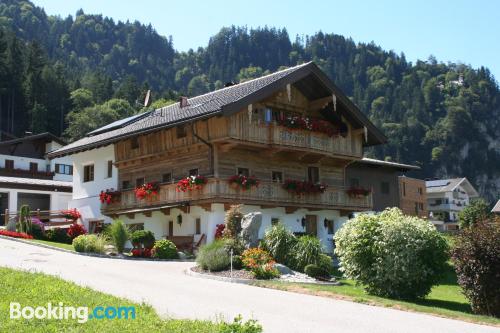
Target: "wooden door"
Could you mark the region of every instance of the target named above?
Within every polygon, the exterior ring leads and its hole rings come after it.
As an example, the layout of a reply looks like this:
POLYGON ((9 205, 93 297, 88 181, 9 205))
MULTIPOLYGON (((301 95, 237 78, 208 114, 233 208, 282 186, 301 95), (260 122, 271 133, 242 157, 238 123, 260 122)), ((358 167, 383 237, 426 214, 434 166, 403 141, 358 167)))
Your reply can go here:
POLYGON ((306 215, 306 226, 305 230, 306 234, 311 235, 317 237, 317 216, 315 215, 306 215))
POLYGON ((168 224, 168 236, 171 236, 169 237, 173 236, 173 221, 169 221, 168 224))

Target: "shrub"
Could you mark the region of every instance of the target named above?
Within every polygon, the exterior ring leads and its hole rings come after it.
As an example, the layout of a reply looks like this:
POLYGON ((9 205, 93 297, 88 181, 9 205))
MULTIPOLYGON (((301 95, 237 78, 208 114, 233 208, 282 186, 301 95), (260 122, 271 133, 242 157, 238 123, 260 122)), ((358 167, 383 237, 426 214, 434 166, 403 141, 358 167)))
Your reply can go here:
POLYGON ((32 223, 31 234, 35 239, 44 239, 46 238, 45 231, 45 227, 44 223, 37 218, 35 217, 34 216, 31 220, 32 223))
POLYGON ((328 276, 330 276, 332 275, 334 271, 334 267, 332 258, 328 255, 323 253, 324 254, 320 254, 317 266, 318 266, 325 271, 328 272, 328 276))
POLYGON ((16 231, 23 233, 31 234, 32 224, 31 214, 30 209, 28 205, 22 205, 19 212, 18 221, 16 225, 17 230, 16 231))
POLYGON ((240 210, 242 205, 232 205, 228 211, 226 212, 225 217, 224 223, 226 227, 223 232, 224 237, 236 237, 240 234, 241 230, 241 222, 243 215, 240 210))
POLYGON ((233 269, 239 270, 242 269, 243 266, 242 259, 241 255, 233 255, 233 269))
POLYGON ((475 199, 459 213, 459 222, 460 228, 466 228, 482 221, 489 219, 491 216, 491 214, 488 203, 483 199, 475 199))
POLYGON ((230 267, 230 256, 227 251, 225 247, 225 242, 222 240, 217 240, 209 244, 207 244, 201 247, 198 253, 196 260, 198 264, 202 269, 206 270, 215 271, 219 271, 224 270, 230 267))
POLYGON ((289 265, 292 261, 293 249, 297 243, 297 239, 292 232, 287 229, 282 223, 278 223, 266 231, 264 237, 262 241, 262 245, 265 250, 269 252, 276 261, 282 264, 289 265))
POLYGON ((147 230, 136 230, 131 234, 130 239, 134 247, 140 247, 141 245, 145 248, 151 249, 154 246, 155 240, 154 234, 151 231, 147 230))
POLYGON ((386 210, 378 215, 372 215, 362 214, 344 224, 335 237, 336 247, 335 252, 340 261, 340 269, 348 278, 355 279, 359 283, 363 284, 368 292, 376 295, 401 299, 410 299, 423 297, 429 293, 433 285, 439 282, 446 269, 446 262, 448 258, 448 247, 446 241, 431 223, 416 217, 406 216, 397 208, 386 210))
POLYGON ((242 262, 244 267, 252 272, 255 278, 260 279, 270 279, 280 276, 279 272, 274 266, 275 262, 268 252, 262 249, 258 248, 251 248, 244 251, 242 255, 242 262))
POLYGON ((291 267, 299 271, 304 272, 304 267, 310 264, 318 265, 320 256, 322 253, 322 246, 320 240, 316 237, 307 235, 299 237, 293 249, 293 257, 290 263, 291 267))
POLYGON ((324 268, 314 264, 310 264, 306 266, 305 265, 304 272, 309 276, 315 278, 328 278, 330 277, 330 273, 324 269, 324 268))
POLYGON ((233 255, 241 255, 245 249, 244 245, 240 237, 236 237, 234 238, 223 238, 224 246, 229 255, 232 248, 233 251, 233 255))
POLYGON ((86 234, 87 232, 83 225, 76 223, 72 223, 67 232, 69 238, 73 239, 77 237, 78 236, 86 234))
POLYGON ((239 315, 234 318, 233 322, 231 323, 222 322, 218 331, 220 333, 259 333, 263 332, 262 326, 255 320, 252 319, 245 322, 244 323, 242 317, 243 316, 239 315))
POLYGON ((472 227, 462 230, 456 239, 455 246, 452 252, 452 257, 458 277, 458 282, 463 289, 465 295, 469 300, 474 313, 500 317, 500 284, 499 280, 500 274, 500 218, 497 218, 495 223, 495 219, 474 224, 472 227))
POLYGON ((70 244, 72 243, 72 241, 70 237, 69 237, 67 233, 67 229, 59 228, 55 228, 53 229, 47 230, 46 234, 47 240, 55 242, 70 244))
POLYGON ((129 238, 129 231, 127 227, 122 220, 114 220, 112 224, 108 226, 107 231, 110 237, 112 242, 116 249, 118 253, 122 253, 124 249, 125 244, 129 238))
POLYGON ((174 259, 178 258, 177 248, 176 247, 174 243, 169 240, 163 239, 161 240, 155 241, 152 252, 156 258, 165 259, 174 259))
POLYGON ((97 253, 104 253, 106 241, 105 236, 92 234, 90 235, 79 235, 73 239, 72 244, 76 252, 97 253))

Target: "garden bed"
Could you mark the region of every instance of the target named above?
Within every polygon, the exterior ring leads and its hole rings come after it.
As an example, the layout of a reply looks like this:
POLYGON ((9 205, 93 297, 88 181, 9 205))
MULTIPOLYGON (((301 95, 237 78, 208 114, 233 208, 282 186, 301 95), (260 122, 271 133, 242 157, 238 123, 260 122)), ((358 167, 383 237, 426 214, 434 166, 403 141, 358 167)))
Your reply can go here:
POLYGON ((219 271, 215 272, 204 270, 200 267, 196 266, 191 268, 192 271, 199 274, 204 274, 221 277, 228 278, 244 279, 249 280, 255 280, 255 279, 251 272, 250 272, 246 270, 232 270, 232 275, 230 270, 219 271))

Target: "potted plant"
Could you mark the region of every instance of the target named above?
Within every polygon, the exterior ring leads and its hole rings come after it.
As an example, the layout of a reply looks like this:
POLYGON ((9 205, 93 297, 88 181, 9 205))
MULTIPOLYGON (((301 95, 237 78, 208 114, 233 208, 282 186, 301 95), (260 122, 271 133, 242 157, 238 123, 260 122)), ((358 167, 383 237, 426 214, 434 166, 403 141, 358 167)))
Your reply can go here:
POLYGON ((183 192, 197 190, 202 189, 202 188, 208 181, 206 177, 199 175, 192 175, 194 176, 189 176, 179 181, 176 186, 176 191, 179 192, 183 192))
POLYGON ((254 177, 255 176, 249 176, 249 177, 239 174, 241 175, 235 175, 230 177, 228 181, 231 186, 232 187, 236 189, 248 190, 259 185, 259 180, 254 177))
POLYGON ((121 194, 119 191, 115 191, 114 189, 106 189, 105 191, 101 191, 99 197, 101 203, 104 204, 104 203, 109 205, 110 204, 115 202, 119 202, 121 194))
POLYGON ((140 200, 147 199, 151 199, 158 195, 159 191, 159 184, 156 182, 149 182, 138 187, 134 190, 136 198, 140 200))

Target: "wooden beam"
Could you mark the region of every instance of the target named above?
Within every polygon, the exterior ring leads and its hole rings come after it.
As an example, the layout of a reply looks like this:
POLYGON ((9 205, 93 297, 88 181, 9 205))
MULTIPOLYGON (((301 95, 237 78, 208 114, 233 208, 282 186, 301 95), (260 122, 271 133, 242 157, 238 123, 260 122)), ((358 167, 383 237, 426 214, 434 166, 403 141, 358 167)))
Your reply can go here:
POLYGON ((213 210, 211 209, 212 207, 211 203, 202 203, 204 204, 199 204, 199 206, 205 210, 205 211, 210 212, 213 210))
POLYGON ((142 213, 147 217, 151 217, 152 215, 152 211, 146 211, 142 213))
POLYGON ((264 209, 270 209, 278 207, 277 205, 261 205, 261 208, 264 209))
POLYGON ((230 209, 232 205, 231 203, 224 203, 224 211, 226 211, 230 209))
POLYGON ((179 209, 180 210, 186 214, 188 214, 190 210, 190 206, 183 206, 179 207, 179 209))
POLYGON ((135 213, 127 213, 126 216, 130 219, 135 219, 135 213))
POLYGON ((285 213, 287 214, 291 214, 297 211, 299 208, 294 206, 292 207, 287 206, 286 208, 285 206, 285 213))
POLYGON ((332 102, 332 96, 329 96, 322 98, 309 102, 308 109, 311 110, 320 110, 324 108, 331 102, 332 102))
POLYGON ((227 143, 220 146, 220 148, 221 152, 226 153, 230 151, 232 149, 238 145, 234 143, 227 143))
POLYGON ((160 210, 165 216, 169 216, 170 214, 170 208, 162 208, 164 209, 160 209, 160 210))

